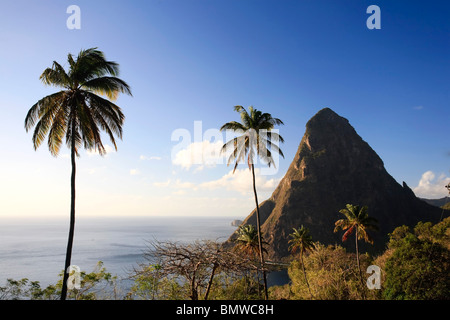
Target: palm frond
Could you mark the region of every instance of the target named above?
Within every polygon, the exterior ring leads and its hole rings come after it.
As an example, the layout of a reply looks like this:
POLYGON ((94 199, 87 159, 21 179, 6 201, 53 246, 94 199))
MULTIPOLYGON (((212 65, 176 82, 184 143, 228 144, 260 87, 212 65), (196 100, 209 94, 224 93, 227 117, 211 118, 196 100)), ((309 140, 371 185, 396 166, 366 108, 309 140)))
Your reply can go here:
POLYGON ((340 230, 344 230, 348 229, 351 225, 351 224, 350 220, 346 219, 340 219, 335 222, 335 227, 334 232, 338 232, 340 230))
POLYGON ((220 131, 229 130, 237 131, 241 133, 242 135, 247 129, 240 123, 235 121, 231 121, 223 125, 220 129, 220 131))
MULTIPOLYGON (((252 122, 251 116, 248 113, 244 108, 240 106, 236 106, 234 110, 240 112, 240 114, 243 126, 246 128, 247 128, 247 130, 253 127, 252 122), (238 111, 239 110, 241 111, 238 111)), ((248 109, 251 110, 252 106, 248 109)))
POLYGON ((284 158, 284 155, 282 151, 278 146, 278 145, 274 144, 269 140, 264 139, 264 136, 260 135, 258 138, 258 143, 257 147, 258 151, 258 155, 262 158, 264 158, 264 154, 265 155, 272 159, 272 163, 273 162, 272 153, 273 152, 277 153, 284 158))
POLYGON ((342 209, 338 211, 343 214, 344 214, 347 219, 350 220, 354 220, 355 218, 355 216, 353 212, 348 210, 349 209, 342 209))
POLYGON ((248 152, 248 139, 244 137, 243 139, 239 139, 240 141, 238 145, 229 158, 227 164, 228 165, 233 162, 235 162, 235 167, 234 165, 233 173, 234 173, 239 163, 243 163, 245 160, 245 156, 248 152))
POLYGON ((355 225, 352 225, 344 234, 342 238, 342 240, 344 243, 353 232, 355 228, 355 225))
POLYGON ((74 59, 72 54, 69 53, 67 57, 67 61, 69 62, 70 68, 69 75, 71 75, 71 73, 70 72, 75 69, 76 65, 76 63, 74 59))
POLYGON ((132 96, 131 90, 126 82, 116 77, 103 76, 103 77, 94 78, 82 84, 82 88, 86 88, 88 90, 98 94, 107 96, 110 100, 116 100, 119 94, 120 93, 124 93, 132 96))
POLYGON ((69 77, 62 66, 55 61, 53 62, 53 66, 54 67, 45 69, 43 73, 41 74, 40 79, 44 84, 49 85, 53 85, 66 88, 69 88, 71 84, 70 78, 69 77))
POLYGON ((48 145, 50 152, 53 156, 57 156, 59 153, 67 127, 67 108, 60 107, 58 111, 54 117, 52 125, 48 134, 48 145))
POLYGON ((76 61, 71 71, 70 76, 79 83, 84 83, 92 79, 97 77, 101 77, 106 75, 119 76, 119 67, 116 62, 108 61, 105 58, 104 54, 96 48, 89 48, 91 49, 81 50, 77 57, 76 61))
POLYGON ((110 128, 112 132, 122 139, 122 126, 124 122, 125 117, 120 107, 108 100, 94 94, 90 92, 83 92, 88 102, 91 107, 94 114, 97 114, 102 116, 110 128))
POLYGON ((92 115, 91 109, 87 105, 84 99, 81 99, 78 103, 78 116, 80 120, 80 130, 82 141, 83 139, 84 148, 88 150, 96 150, 102 156, 107 153, 101 140, 100 130, 92 115))
POLYGON ((91 114, 94 121, 100 128, 106 132, 110 139, 116 151, 117 149, 117 145, 115 139, 115 135, 121 139, 122 137, 122 126, 124 117, 118 106, 111 107, 112 103, 105 99, 99 97, 94 94, 90 93, 88 100, 90 104, 91 108, 91 114))
POLYGON ((56 93, 49 95, 41 99, 30 108, 25 118, 24 126, 27 132, 33 127, 38 119, 44 114, 53 106, 59 101, 63 100, 65 97, 65 91, 61 91, 56 93))
POLYGON ((284 139, 281 135, 276 132, 269 130, 268 129, 265 133, 266 137, 267 140, 271 142, 273 141, 277 142, 284 143, 284 139))
POLYGON ((283 121, 277 118, 273 118, 271 114, 267 113, 265 113, 261 115, 261 118, 263 122, 266 122, 272 125, 272 126, 279 125, 284 125, 283 121))
POLYGON ((266 145, 262 143, 258 143, 257 147, 258 153, 259 158, 269 166, 267 167, 271 167, 271 165, 276 166, 275 163, 275 162, 272 156, 272 152, 266 148, 266 145))
POLYGON ((27 130, 30 126, 36 119, 40 119, 36 125, 32 138, 33 146, 35 150, 41 145, 50 129, 53 123, 55 115, 57 114, 60 109, 65 107, 65 102, 66 96, 60 92, 54 95, 45 97, 38 102, 36 107, 32 108, 26 118, 25 122, 25 126, 27 130))

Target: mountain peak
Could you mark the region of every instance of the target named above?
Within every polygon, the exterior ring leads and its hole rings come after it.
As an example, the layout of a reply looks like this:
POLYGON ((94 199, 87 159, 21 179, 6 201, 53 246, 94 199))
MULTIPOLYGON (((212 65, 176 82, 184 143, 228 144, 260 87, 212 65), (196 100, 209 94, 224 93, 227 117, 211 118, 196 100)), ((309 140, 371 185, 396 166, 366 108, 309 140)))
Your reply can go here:
MULTIPOLYGON (((383 162, 377 154, 357 133, 348 120, 340 116, 329 108, 323 108, 306 123, 306 130, 295 156, 285 175, 269 199, 260 204, 261 229, 269 246, 269 258, 276 259, 289 255, 288 248, 289 235, 293 229, 303 225, 309 229, 314 240, 326 244, 341 243, 341 235, 333 233, 335 221, 343 217, 338 210, 345 208, 346 204, 365 205, 369 206, 369 215, 378 220, 380 230, 372 235, 375 240, 374 247, 368 246, 364 249, 383 249, 390 233, 400 225, 414 225, 419 221, 435 221, 441 215, 439 210, 416 198, 413 192, 408 187, 398 184, 385 169, 383 162)), ((255 209, 242 224, 256 224, 255 209)))
POLYGON ((337 118, 341 118, 339 115, 330 108, 328 107, 327 107, 318 111, 311 119, 312 120, 316 118, 337 118))
POLYGON ((328 133, 332 130, 335 133, 339 133, 339 131, 349 131, 356 134, 356 133, 346 118, 340 116, 331 109, 329 108, 324 108, 318 112, 307 122, 306 127, 306 134, 310 133, 310 131, 315 131, 319 130, 319 132, 326 130, 325 134, 328 133), (332 128, 330 131, 330 127, 332 128))
POLYGON ((384 166, 383 162, 376 153, 357 133, 346 118, 340 116, 329 108, 323 108, 306 123, 306 130, 301 142, 296 156, 293 162, 293 167, 288 170, 287 176, 291 175, 298 178, 300 172, 302 178, 308 176, 312 179, 328 179, 328 175, 346 175, 351 172, 362 174, 368 170, 373 170, 375 175, 384 170, 384 166))

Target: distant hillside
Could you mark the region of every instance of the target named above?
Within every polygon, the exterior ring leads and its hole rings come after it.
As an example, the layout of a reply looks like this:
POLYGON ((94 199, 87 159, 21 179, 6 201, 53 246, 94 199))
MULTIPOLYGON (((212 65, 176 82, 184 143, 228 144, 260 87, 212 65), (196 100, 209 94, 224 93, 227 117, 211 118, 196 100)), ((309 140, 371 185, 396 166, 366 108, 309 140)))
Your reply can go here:
MULTIPOLYGON (((413 226, 419 221, 438 222, 442 210, 418 199, 406 184, 401 185, 387 172, 381 159, 376 153, 356 132, 347 120, 328 108, 319 111, 306 125, 306 129, 296 154, 287 172, 269 199, 260 204, 260 215, 263 235, 268 244, 268 259, 280 259, 290 255, 288 248, 289 235, 293 229, 303 225, 309 229, 314 241, 319 241, 325 244, 341 243, 342 233, 333 233, 335 221, 345 217, 338 211, 349 204, 369 206, 369 215, 376 218, 379 223, 379 231, 371 233, 374 239, 374 246, 361 244, 362 250, 376 252, 384 250, 388 235, 397 227, 404 224, 413 226)), ((256 224, 255 209, 242 224, 256 224)), ((354 250, 354 240, 345 243, 349 250, 354 250)))
POLYGON ((450 203, 450 197, 443 197, 445 198, 435 199, 431 199, 419 198, 422 200, 426 202, 431 205, 438 207, 442 207, 447 204, 447 208, 448 207, 448 203, 450 203))

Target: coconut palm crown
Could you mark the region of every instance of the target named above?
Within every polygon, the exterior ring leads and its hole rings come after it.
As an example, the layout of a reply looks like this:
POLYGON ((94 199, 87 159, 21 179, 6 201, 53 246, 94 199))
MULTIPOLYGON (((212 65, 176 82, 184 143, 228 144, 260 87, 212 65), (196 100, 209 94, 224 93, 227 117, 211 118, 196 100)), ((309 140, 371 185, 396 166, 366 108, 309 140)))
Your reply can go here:
MULTIPOLYGON (((236 232, 238 237, 235 239, 236 245, 235 250, 238 250, 250 256, 259 256, 259 250, 258 235, 257 231, 253 225, 249 224, 250 225, 244 225, 240 226, 236 232)), ((263 248, 263 251, 266 252, 266 248, 263 248)), ((263 240, 263 244, 265 243, 263 240)))
POLYGON ((120 108, 111 101, 116 99, 119 93, 131 94, 130 88, 127 83, 117 77, 119 73, 118 63, 106 60, 103 53, 95 48, 81 50, 76 59, 70 53, 67 58, 69 65, 68 73, 58 62, 54 61, 52 67, 46 69, 39 78, 44 84, 59 87, 63 90, 45 97, 34 104, 28 112, 25 121, 25 128, 27 132, 35 126, 34 133, 32 138, 34 149, 38 148, 48 134, 48 147, 52 156, 57 156, 64 140, 70 149, 74 148, 75 154, 79 157, 79 149, 83 145, 85 149, 97 151, 100 155, 104 155, 106 151, 100 136, 100 129, 106 132, 117 151, 115 136, 122 138, 122 126, 125 118, 120 108), (99 95, 107 96, 107 100, 99 95))
POLYGON ((264 113, 250 106, 248 112, 241 106, 235 106, 234 110, 240 113, 242 123, 234 121, 229 122, 223 125, 219 130, 231 130, 241 134, 241 135, 232 139, 224 144, 222 148, 222 152, 232 151, 228 158, 227 165, 236 162, 232 173, 234 173, 239 163, 246 161, 249 167, 254 163, 256 155, 260 157, 268 166, 275 165, 272 153, 274 151, 284 158, 284 154, 277 144, 271 142, 272 140, 284 142, 282 136, 277 133, 272 131, 275 125, 281 125, 285 124, 280 119, 272 117, 270 113, 264 113))
POLYGON ((306 228, 302 225, 301 227, 297 229, 293 228, 293 233, 289 234, 292 239, 290 239, 288 243, 290 243, 289 250, 293 253, 295 253, 298 249, 299 251, 301 256, 302 254, 308 251, 312 251, 315 247, 311 236, 308 228, 306 228))
POLYGON ((368 216, 368 207, 366 206, 361 207, 357 205, 346 204, 346 208, 340 210, 339 212, 345 215, 345 219, 341 219, 335 222, 335 227, 334 232, 340 231, 338 229, 346 230, 342 237, 342 241, 345 242, 354 231, 356 234, 357 240, 363 239, 367 242, 373 244, 373 241, 371 237, 368 232, 368 230, 378 230, 377 221, 375 218, 368 216))

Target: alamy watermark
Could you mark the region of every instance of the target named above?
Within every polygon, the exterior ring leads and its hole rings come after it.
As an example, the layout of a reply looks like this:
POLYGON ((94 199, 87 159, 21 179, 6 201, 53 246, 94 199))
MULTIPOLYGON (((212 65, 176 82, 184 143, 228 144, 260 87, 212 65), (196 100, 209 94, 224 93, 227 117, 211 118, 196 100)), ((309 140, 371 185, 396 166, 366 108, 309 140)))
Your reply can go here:
POLYGON ((367 14, 371 14, 366 21, 366 24, 367 28, 371 30, 376 29, 381 29, 381 10, 379 6, 375 5, 371 5, 367 8, 366 12, 367 14))
POLYGON ((66 25, 69 30, 77 29, 81 29, 81 10, 79 6, 75 5, 69 5, 71 6, 67 7, 66 13, 71 15, 67 18, 66 23, 66 25))
POLYGON ((81 270, 79 266, 75 265, 72 265, 68 267, 67 272, 69 276, 66 283, 67 285, 68 290, 79 289, 81 288, 81 270))
MULTIPOLYGON (((81 29, 81 8, 77 5, 71 5, 67 7, 66 13, 71 15, 66 19, 66 25, 69 30, 77 29, 77 30, 81 29)), ((366 23, 367 28, 371 30, 376 29, 381 29, 381 10, 379 6, 375 5, 371 5, 367 8, 366 13, 371 15, 367 18, 366 23)))
POLYGON ((381 289, 381 270, 379 266, 375 265, 371 265, 367 268, 366 273, 371 274, 368 278, 366 283, 369 290, 377 289, 381 289))

